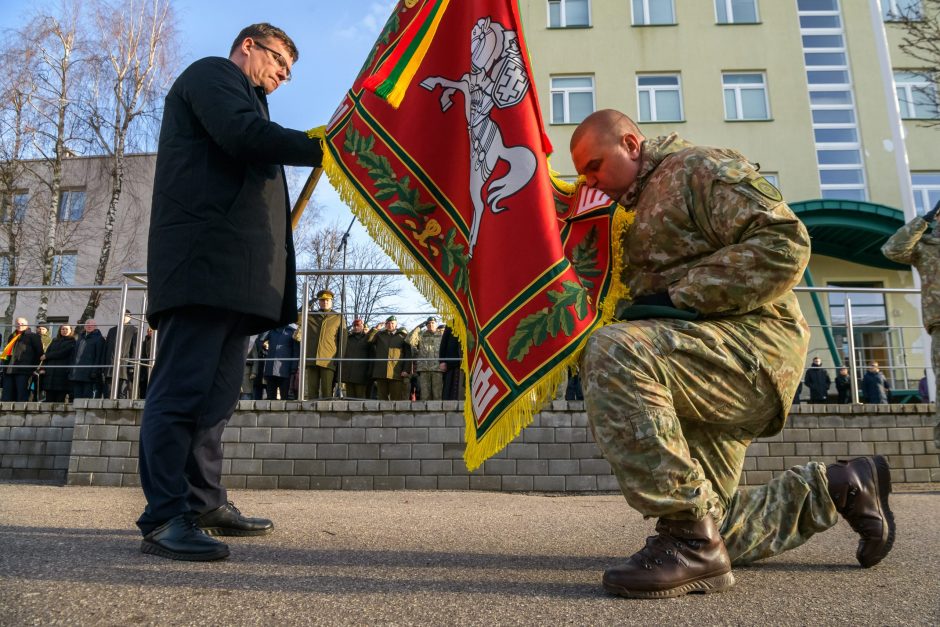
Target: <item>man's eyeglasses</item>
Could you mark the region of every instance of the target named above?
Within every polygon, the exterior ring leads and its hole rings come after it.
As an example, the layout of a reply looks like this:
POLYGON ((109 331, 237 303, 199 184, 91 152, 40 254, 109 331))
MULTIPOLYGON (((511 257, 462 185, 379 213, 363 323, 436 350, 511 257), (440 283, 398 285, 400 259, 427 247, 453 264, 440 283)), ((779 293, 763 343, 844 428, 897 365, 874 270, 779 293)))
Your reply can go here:
POLYGON ((267 51, 272 54, 274 59, 276 62, 284 72, 286 76, 285 82, 290 81, 292 77, 290 69, 283 55, 269 47, 255 40, 253 40, 255 44, 262 49, 267 51))

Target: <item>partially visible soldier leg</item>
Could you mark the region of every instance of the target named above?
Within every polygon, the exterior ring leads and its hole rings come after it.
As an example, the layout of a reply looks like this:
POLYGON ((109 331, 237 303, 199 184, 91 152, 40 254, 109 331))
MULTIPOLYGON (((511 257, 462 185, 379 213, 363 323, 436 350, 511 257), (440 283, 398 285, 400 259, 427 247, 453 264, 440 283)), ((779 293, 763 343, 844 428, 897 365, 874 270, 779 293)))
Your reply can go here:
POLYGON ((319 397, 324 398, 331 398, 334 394, 334 386, 335 372, 329 368, 321 367, 316 367, 319 372, 319 397))
POLYGON ((347 383, 347 397, 361 399, 367 398, 366 384, 354 383, 347 383))
POLYGON ((318 398, 320 386, 320 369, 315 366, 307 366, 305 374, 305 399, 309 400, 318 398))
POLYGON ((934 398, 936 423, 934 429, 934 445, 940 450, 940 327, 933 329, 931 334, 932 350, 932 366, 934 370, 936 378, 936 394, 938 398, 934 398))
POLYGON ((391 381, 387 379, 376 379, 375 383, 377 391, 377 399, 381 401, 389 400, 390 388, 391 381))

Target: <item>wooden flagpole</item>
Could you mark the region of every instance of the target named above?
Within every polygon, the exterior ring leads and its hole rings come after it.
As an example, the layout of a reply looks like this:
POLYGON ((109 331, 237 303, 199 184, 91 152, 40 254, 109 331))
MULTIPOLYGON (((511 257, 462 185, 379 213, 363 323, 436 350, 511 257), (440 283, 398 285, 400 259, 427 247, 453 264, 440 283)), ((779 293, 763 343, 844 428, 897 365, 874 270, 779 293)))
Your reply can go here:
POLYGON ((291 222, 292 230, 296 230, 302 215, 314 191, 323 172, 323 167, 317 167, 313 169, 303 187, 291 211, 291 222))

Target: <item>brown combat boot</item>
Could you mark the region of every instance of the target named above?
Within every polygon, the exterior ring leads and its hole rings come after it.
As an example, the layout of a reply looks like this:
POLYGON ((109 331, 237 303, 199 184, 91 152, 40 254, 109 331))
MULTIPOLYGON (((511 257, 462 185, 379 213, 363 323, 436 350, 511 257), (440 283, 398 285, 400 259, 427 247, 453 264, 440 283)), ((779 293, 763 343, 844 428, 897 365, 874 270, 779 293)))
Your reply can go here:
POLYGON ((888 461, 882 456, 860 457, 849 461, 841 460, 827 467, 828 489, 837 510, 860 536, 856 556, 859 563, 866 568, 873 566, 882 560, 892 548, 895 538, 895 521, 888 503, 888 496, 891 491, 891 482, 888 461))
POLYGON ((693 593, 723 592, 733 587, 735 581, 731 569, 730 560, 714 519, 709 515, 700 521, 687 521, 660 519, 656 527, 657 536, 647 537, 646 546, 630 558, 625 564, 609 569, 604 573, 603 584, 606 590, 614 594, 631 598, 667 598, 693 593))

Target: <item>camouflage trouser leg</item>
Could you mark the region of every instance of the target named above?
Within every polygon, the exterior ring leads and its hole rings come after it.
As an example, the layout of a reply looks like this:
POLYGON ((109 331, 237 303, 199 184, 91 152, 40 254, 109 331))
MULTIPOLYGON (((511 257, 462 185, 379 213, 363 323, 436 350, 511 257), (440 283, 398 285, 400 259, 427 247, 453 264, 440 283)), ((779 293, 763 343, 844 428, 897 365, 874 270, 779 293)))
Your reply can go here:
MULTIPOLYGON (((628 503, 645 516, 698 520, 710 513, 719 521, 730 521, 732 548, 743 544, 752 552, 765 545, 793 548, 814 533, 835 523, 835 510, 823 481, 820 489, 815 481, 788 492, 788 482, 779 479, 756 491, 737 490, 746 450, 752 439, 778 419, 780 409, 776 391, 768 376, 757 368, 757 359, 718 325, 674 320, 633 321, 607 326, 593 334, 585 351, 582 373, 587 411, 597 443, 612 467, 628 503), (806 509, 823 512, 819 515, 803 515, 806 509), (770 520, 756 517, 772 511, 770 520), (763 542, 747 540, 758 536, 763 542)), ((815 476, 812 465, 806 470, 796 469, 792 472, 815 476)), ((761 558, 773 554, 764 548, 761 558)))
POLYGON ((811 462, 806 465, 793 467, 762 486, 738 488, 727 508, 720 531, 733 564, 740 565, 771 557, 801 545, 813 535, 834 526, 839 518, 829 494, 825 463, 811 462))
POLYGON ((931 332, 931 342, 932 346, 931 353, 932 365, 936 379, 936 388, 938 398, 934 398, 935 406, 935 413, 936 423, 934 429, 934 445, 940 450, 940 326, 931 332))
POLYGON ((442 390, 443 384, 442 373, 431 371, 420 371, 418 375, 421 392, 421 400, 425 401, 432 400, 442 400, 442 390))

